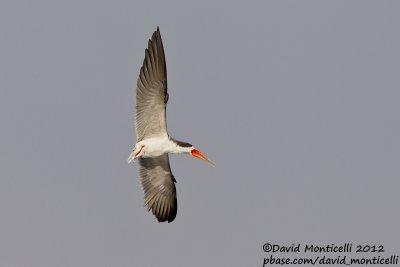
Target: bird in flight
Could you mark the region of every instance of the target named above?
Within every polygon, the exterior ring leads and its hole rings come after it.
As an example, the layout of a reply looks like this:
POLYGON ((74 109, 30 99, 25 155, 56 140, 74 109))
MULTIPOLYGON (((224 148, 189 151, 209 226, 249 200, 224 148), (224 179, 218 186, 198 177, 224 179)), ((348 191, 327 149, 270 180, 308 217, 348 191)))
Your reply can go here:
POLYGON ((151 210, 159 222, 171 222, 175 219, 177 211, 177 201, 175 184, 176 180, 171 172, 168 153, 185 153, 214 165, 204 153, 197 149, 189 143, 178 141, 169 136, 167 132, 166 117, 166 106, 169 96, 167 90, 167 75, 164 49, 158 26, 148 43, 148 47, 145 51, 145 56, 137 82, 136 93, 136 104, 135 125, 137 141, 135 146, 128 159, 129 164, 137 159, 139 167, 139 177, 144 193, 144 201, 149 211, 151 210))

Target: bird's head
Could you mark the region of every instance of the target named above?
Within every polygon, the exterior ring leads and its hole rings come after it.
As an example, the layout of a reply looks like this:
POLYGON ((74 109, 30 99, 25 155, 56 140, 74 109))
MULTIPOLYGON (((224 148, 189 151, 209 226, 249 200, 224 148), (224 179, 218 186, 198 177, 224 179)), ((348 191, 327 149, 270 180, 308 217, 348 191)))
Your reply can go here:
POLYGON ((202 160, 205 161, 214 167, 216 165, 209 159, 208 159, 207 155, 199 150, 192 146, 190 148, 190 154, 194 157, 202 160))
POLYGON ((215 166, 215 164, 209 159, 208 159, 207 155, 199 150, 189 143, 184 142, 176 140, 171 138, 171 140, 175 143, 176 147, 175 153, 189 153, 194 157, 202 160, 207 162, 208 163, 213 166, 215 166))

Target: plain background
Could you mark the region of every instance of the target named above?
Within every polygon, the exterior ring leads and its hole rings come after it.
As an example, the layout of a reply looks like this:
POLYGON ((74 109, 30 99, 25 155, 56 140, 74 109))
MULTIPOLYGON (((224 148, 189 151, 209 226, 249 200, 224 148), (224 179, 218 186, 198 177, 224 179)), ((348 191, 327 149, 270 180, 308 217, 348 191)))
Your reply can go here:
POLYGON ((0 267, 40 266, 260 266, 265 255, 261 245, 268 241, 280 244, 313 242, 319 244, 360 242, 384 244, 388 255, 400 252, 399 214, 400 106, 400 3, 396 1, 260 1, 237 3, 230 1, 162 1, 154 2, 81 0, 77 1, 20 1, 2 0, 0 6, 0 267), (160 26, 166 53, 170 99, 167 111, 170 134, 177 139, 190 142, 208 154, 217 163, 215 168, 187 156, 172 156, 171 165, 178 182, 178 216, 172 224, 160 224, 143 206, 143 194, 139 185, 136 167, 125 162, 135 142, 133 122, 135 84, 148 38, 160 26))

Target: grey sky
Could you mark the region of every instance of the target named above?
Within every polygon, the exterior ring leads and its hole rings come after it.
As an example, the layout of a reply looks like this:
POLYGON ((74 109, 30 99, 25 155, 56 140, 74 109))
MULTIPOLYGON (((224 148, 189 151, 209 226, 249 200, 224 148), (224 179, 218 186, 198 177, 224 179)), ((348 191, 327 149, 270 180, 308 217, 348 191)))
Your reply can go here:
POLYGON ((399 213, 400 107, 400 3, 395 1, 255 1, 251 3, 165 1, 142 3, 131 1, 20 1, 2 0, 0 6, 0 267, 49 266, 260 266, 264 254, 260 246, 267 241, 282 243, 309 242, 325 243, 351 241, 383 243, 392 253, 400 251, 399 213), (139 185, 136 167, 125 162, 135 140, 133 122, 133 91, 148 39, 159 24, 165 45, 169 88, 168 125, 171 136, 190 142, 206 152, 218 165, 214 168, 185 156, 173 156, 171 162, 173 172, 178 181, 178 216, 172 224, 159 224, 143 206, 143 194, 139 185))

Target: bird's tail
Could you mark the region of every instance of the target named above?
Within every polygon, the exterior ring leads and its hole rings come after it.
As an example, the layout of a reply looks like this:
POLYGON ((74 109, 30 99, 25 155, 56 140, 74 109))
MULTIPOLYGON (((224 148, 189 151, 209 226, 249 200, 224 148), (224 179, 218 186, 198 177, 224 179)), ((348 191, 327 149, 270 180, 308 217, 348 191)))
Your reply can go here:
POLYGON ((127 161, 129 164, 135 161, 135 156, 136 154, 134 149, 129 156, 127 160, 127 161))

